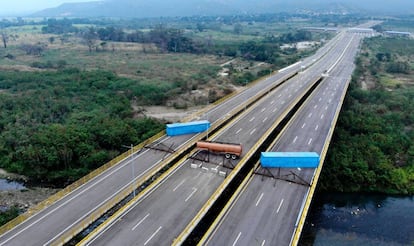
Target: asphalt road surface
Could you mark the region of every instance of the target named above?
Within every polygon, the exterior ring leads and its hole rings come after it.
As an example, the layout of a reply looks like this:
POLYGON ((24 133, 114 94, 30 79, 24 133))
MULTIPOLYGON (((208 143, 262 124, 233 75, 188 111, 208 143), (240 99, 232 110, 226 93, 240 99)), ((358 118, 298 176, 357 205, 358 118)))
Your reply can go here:
MULTIPOLYGON (((289 245, 295 230, 298 217, 300 216, 302 205, 310 188, 305 183, 311 183, 316 169, 308 168, 282 169, 272 168, 265 171, 260 169, 253 176, 243 191, 238 196, 230 208, 224 215, 217 226, 207 240, 207 245, 289 245), (268 174, 268 171, 277 178, 272 178, 260 174, 268 174)), ((314 92, 307 103, 303 106, 282 134, 270 151, 277 152, 291 152, 300 151, 321 153, 325 145, 329 141, 328 136, 330 130, 342 96, 354 68, 353 62, 360 41, 363 36, 358 34, 346 34, 353 37, 346 53, 344 53, 343 58, 314 92)))

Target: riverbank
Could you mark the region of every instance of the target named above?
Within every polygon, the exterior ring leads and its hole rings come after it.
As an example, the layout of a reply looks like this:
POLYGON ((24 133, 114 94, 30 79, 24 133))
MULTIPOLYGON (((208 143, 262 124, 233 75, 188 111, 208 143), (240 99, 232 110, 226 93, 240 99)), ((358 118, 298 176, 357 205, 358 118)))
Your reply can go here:
POLYGON ((0 168, 0 219, 4 219, 3 217, 10 218, 4 221, 6 221, 18 215, 16 212, 23 213, 29 208, 34 206, 60 190, 58 189, 47 188, 39 187, 26 187, 25 184, 27 178, 21 175, 13 174, 6 171, 0 168), (11 217, 10 213, 11 210, 15 211, 11 217))

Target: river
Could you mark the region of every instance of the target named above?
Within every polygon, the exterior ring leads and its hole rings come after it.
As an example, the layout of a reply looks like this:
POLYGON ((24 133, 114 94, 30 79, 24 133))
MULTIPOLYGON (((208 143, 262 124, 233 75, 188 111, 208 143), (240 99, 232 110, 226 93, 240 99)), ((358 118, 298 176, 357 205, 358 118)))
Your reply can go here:
POLYGON ((393 245, 397 246, 404 245, 414 245, 414 197, 396 197, 380 195, 352 194, 336 194, 320 194, 314 197, 314 201, 312 206, 303 232, 301 241, 299 245, 335 245, 339 246, 362 245, 384 246, 393 245))
POLYGON ((11 181, 4 179, 0 179, 0 191, 17 190, 21 190, 25 189, 25 186, 21 183, 15 181, 11 181))

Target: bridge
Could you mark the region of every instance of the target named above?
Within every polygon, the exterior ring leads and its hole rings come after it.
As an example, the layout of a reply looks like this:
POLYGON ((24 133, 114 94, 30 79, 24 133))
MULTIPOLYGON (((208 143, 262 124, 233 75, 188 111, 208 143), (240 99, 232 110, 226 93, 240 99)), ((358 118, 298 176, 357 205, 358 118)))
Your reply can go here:
POLYGON ((209 132, 171 137, 162 133, 137 146, 39 205, 0 229, 0 245, 63 245, 128 196, 133 198, 79 243, 85 245, 148 245, 191 244, 190 238, 198 238, 202 244, 219 245, 231 243, 235 245, 250 245, 259 241, 261 245, 296 245, 315 189, 332 134, 353 69, 353 60, 364 34, 342 31, 313 55, 254 83, 243 91, 207 108, 191 118, 209 120, 212 124, 209 132), (263 169, 257 162, 257 154, 264 150, 277 151, 314 151, 320 154, 321 162, 317 169, 263 169), (208 155, 195 149, 195 143, 203 139, 214 141, 242 143, 244 151, 239 160, 226 159, 219 155, 208 155), (238 188, 217 214, 217 217, 201 236, 196 234, 202 231, 198 228, 225 198, 232 187, 238 188))

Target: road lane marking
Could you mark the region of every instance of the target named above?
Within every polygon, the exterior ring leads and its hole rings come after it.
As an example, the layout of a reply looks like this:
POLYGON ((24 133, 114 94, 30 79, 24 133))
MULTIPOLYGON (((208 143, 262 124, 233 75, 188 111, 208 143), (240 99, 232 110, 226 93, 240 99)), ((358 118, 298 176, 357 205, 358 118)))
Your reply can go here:
POLYGON ((251 135, 256 131, 256 128, 254 129, 250 132, 250 136, 251 135))
POLYGON ((308 117, 311 118, 312 117, 312 113, 310 113, 308 117))
POLYGON ((193 196, 196 191, 197 193, 197 188, 192 188, 193 191, 192 192, 185 200, 186 203, 192 196, 193 196))
POLYGON ((305 122, 302 126, 302 130, 306 125, 306 123, 305 122))
POLYGON ((261 121, 264 123, 266 121, 267 121, 268 118, 267 117, 263 119, 265 120, 261 121))
POLYGON ((240 231, 239 233, 232 245, 233 246, 234 246, 238 243, 237 242, 239 239, 242 233, 240 231))
POLYGON ((193 179, 196 179, 200 176, 201 172, 199 172, 196 176, 195 175, 193 179))
POLYGON ((332 102, 332 98, 331 100, 330 98, 328 102, 331 103, 332 102))
POLYGON ((324 118, 324 114, 322 114, 321 117, 322 120, 324 118))
POLYGON ((328 110, 328 106, 327 107, 326 105, 325 110, 328 110))
POLYGON ((264 246, 266 241, 267 240, 263 240, 262 244, 260 245, 263 246, 264 246))
POLYGON ((252 117, 249 122, 252 122, 255 118, 256 117, 252 117))
POLYGON ((309 146, 311 144, 313 139, 311 137, 308 143, 309 146))
MULTIPOLYGON (((61 198, 60 200, 70 195, 75 191, 79 189, 79 190, 87 184, 93 180, 97 181, 91 185, 73 196, 73 197, 67 200, 63 203, 29 225, 10 237, 5 241, 0 244, 0 246, 5 244, 36 224, 48 216, 67 204, 78 197, 84 193, 88 191, 103 181, 114 173, 127 166, 133 161, 134 161, 139 157, 149 151, 148 149, 140 154, 134 157, 128 161, 125 159, 119 162, 127 161, 125 164, 121 164, 114 170, 113 170, 108 174, 103 177, 98 176, 86 183, 80 186, 76 189, 70 193, 61 198)), ((71 228, 77 223, 82 220, 87 216, 88 216, 90 211, 94 211, 118 194, 119 193, 115 193, 111 195, 111 196, 100 203, 94 208, 70 225, 63 230, 59 232, 60 233, 43 245, 48 245, 57 238, 64 233, 70 228, 71 228)), ((150 170, 161 162, 160 160, 139 175, 135 177, 136 178, 120 188, 121 191, 133 183, 136 179, 140 178, 146 174, 150 170)), ((187 140, 184 144, 180 145, 178 148, 186 143, 196 136, 195 134, 191 139, 187 140)), ((161 141, 162 142, 170 138, 168 137, 161 141)), ((47 209, 46 207, 42 212, 47 209)), ((102 173, 103 175, 106 171, 102 173)))
POLYGON ((260 202, 263 197, 264 193, 262 193, 258 199, 256 203, 256 208, 260 203, 260 202))
POLYGON ((319 106, 317 105, 315 105, 314 108, 315 109, 319 106))
POLYGON ((132 229, 133 232, 141 223, 147 219, 150 214, 149 212, 145 217, 138 222, 132 229))
POLYGON ((282 199, 280 204, 279 205, 278 210, 277 208, 277 212, 278 214, 280 210, 284 201, 284 199, 282 199))
POLYGON ((242 131, 242 128, 241 128, 235 133, 238 134, 242 131))
POLYGON ((282 103, 282 105, 285 104, 285 101, 282 101, 281 105, 282 103))
POLYGON ((187 180, 185 179, 181 181, 173 190, 174 192, 187 180))
POLYGON ((274 99, 273 102, 272 100, 270 104, 272 105, 274 103, 274 99))
POLYGON ((317 131, 319 127, 319 126, 318 124, 315 128, 315 131, 317 131))
POLYGON ((277 109, 276 107, 273 111, 273 113, 277 111, 277 109))
POLYGON ((260 111, 263 112, 267 109, 265 108, 264 108, 260 111))
POLYGON ((279 94, 278 97, 279 99, 281 96, 281 94, 279 94))
POLYGON ((291 98, 292 96, 292 94, 289 94, 288 98, 291 98))
POLYGON ((154 232, 151 236, 144 244, 144 246, 148 244, 162 228, 162 226, 160 226, 157 231, 154 232))
POLYGON ((323 99, 321 98, 320 97, 318 101, 321 101, 323 99))
POLYGON ((297 137, 299 136, 296 136, 293 141, 294 144, 297 140, 299 138, 297 137))

